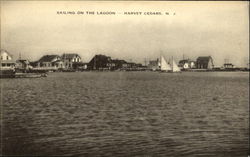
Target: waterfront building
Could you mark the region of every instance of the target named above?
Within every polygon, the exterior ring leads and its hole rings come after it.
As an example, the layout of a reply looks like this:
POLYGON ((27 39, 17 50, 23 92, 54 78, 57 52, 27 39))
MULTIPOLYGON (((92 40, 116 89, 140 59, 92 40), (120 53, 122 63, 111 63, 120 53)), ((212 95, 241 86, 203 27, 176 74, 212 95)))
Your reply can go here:
POLYGON ((85 63, 81 62, 79 63, 73 64, 73 68, 80 71, 84 71, 88 69, 88 63, 85 63))
POLYGON ((137 71, 145 70, 148 68, 146 67, 141 65, 143 64, 137 63, 129 62, 128 64, 129 66, 128 70, 137 71))
POLYGON ((16 63, 15 68, 19 70, 24 71, 31 69, 33 67, 30 65, 30 61, 25 59, 19 59, 15 61, 17 62, 16 63))
POLYGON ((109 70, 114 70, 116 66, 117 65, 113 62, 112 61, 112 60, 106 63, 108 64, 106 65, 109 70))
POLYGON ((15 67, 15 60, 14 62, 13 57, 8 51, 1 49, 0 52, 1 59, 0 60, 0 68, 1 70, 8 69, 14 69, 15 67))
POLYGON ((214 66, 212 57, 210 56, 200 56, 202 57, 198 57, 196 61, 196 68, 199 69, 213 69, 214 66))
POLYGON ((99 54, 100 55, 95 55, 90 61, 88 64, 88 69, 91 70, 111 70, 114 66, 115 68, 115 63, 113 63, 111 57, 99 54))
POLYGON ((153 71, 159 70, 160 69, 160 65, 158 57, 157 60, 153 60, 149 61, 148 68, 149 69, 153 71))
POLYGON ((225 63, 223 66, 223 68, 227 69, 231 69, 235 67, 234 66, 232 63, 225 63))
POLYGON ((73 63, 71 68, 67 68, 70 69, 80 71, 82 71, 87 70, 88 65, 87 67, 88 63, 79 62, 75 62, 73 63))
POLYGON ((113 69, 111 70, 115 70, 129 67, 129 66, 125 60, 114 59, 116 60, 111 60, 111 64, 114 65, 113 69))
POLYGON ((64 66, 64 65, 62 61, 60 56, 58 55, 46 55, 42 57, 37 61, 30 64, 34 66, 34 69, 51 70, 57 70, 65 67, 64 66))
POLYGON ((67 69, 75 69, 79 67, 80 66, 82 66, 81 58, 80 55, 79 55, 75 53, 66 53, 61 56, 61 60, 62 60, 64 64, 64 68, 67 69))
MULTIPOLYGON (((88 70, 137 70, 141 68, 142 66, 142 64, 138 64, 130 62, 128 62, 124 60, 116 59, 112 59, 110 58, 112 57, 99 54, 100 55, 95 55, 90 61, 88 64, 88 70)), ((144 66, 143 68, 145 68, 144 66)))
POLYGON ((189 59, 182 59, 184 60, 180 60, 178 66, 182 69, 191 69, 195 68, 195 61, 193 61, 189 59))
POLYGON ((130 68, 135 69, 136 67, 136 63, 130 62, 128 63, 130 68))
POLYGON ((132 67, 130 65, 128 62, 124 62, 126 63, 122 63, 122 69, 124 69, 124 70, 132 67))

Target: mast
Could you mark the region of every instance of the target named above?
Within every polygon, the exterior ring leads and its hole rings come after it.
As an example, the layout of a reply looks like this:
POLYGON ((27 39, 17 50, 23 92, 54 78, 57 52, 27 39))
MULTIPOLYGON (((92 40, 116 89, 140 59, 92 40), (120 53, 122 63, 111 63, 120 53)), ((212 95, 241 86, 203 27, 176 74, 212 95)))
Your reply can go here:
POLYGON ((96 70, 96 55, 94 58, 94 70, 96 70))
POLYGON ((160 53, 160 59, 159 57, 160 66, 158 63, 158 65, 161 71, 162 60, 161 59, 161 51, 160 53))
POLYGON ((174 62, 173 57, 172 55, 172 71, 174 71, 173 66, 174 66, 174 62))
POLYGON ((147 66, 147 59, 145 57, 144 63, 145 61, 145 66, 147 66))
POLYGON ((64 52, 64 59, 63 57, 64 62, 64 68, 66 68, 66 64, 65 63, 66 63, 66 59, 65 58, 66 54, 64 52))

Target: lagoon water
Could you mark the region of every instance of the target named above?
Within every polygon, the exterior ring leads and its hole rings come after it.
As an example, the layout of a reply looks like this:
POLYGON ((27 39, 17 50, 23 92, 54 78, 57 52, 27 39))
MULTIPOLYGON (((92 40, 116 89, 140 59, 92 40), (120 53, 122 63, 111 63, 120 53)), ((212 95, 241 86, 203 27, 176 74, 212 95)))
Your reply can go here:
POLYGON ((77 72, 75 73, 51 73, 45 78, 1 79, 1 95, 2 99, 1 108, 2 123, 1 127, 2 139, 2 155, 66 155, 100 157, 150 157, 183 156, 246 157, 248 153, 249 127, 249 72, 185 72, 176 74, 152 72, 77 72))

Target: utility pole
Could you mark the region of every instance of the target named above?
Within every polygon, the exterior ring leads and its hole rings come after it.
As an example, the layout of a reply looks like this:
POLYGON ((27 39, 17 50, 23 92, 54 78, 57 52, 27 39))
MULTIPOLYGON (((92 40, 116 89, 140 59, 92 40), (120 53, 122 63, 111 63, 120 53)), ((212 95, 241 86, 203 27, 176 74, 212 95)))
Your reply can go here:
POLYGON ((19 51, 19 60, 21 60, 21 53, 19 51))

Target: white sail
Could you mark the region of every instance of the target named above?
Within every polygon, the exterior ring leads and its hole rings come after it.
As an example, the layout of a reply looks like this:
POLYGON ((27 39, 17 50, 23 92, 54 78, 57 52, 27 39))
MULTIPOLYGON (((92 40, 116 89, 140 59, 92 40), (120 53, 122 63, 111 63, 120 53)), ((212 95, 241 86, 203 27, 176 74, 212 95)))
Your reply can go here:
POLYGON ((168 64, 163 56, 161 56, 161 70, 163 71, 167 71, 171 70, 171 68, 169 64, 168 64))
POLYGON ((180 72, 181 71, 179 67, 177 65, 173 59, 172 60, 172 72, 180 72))

